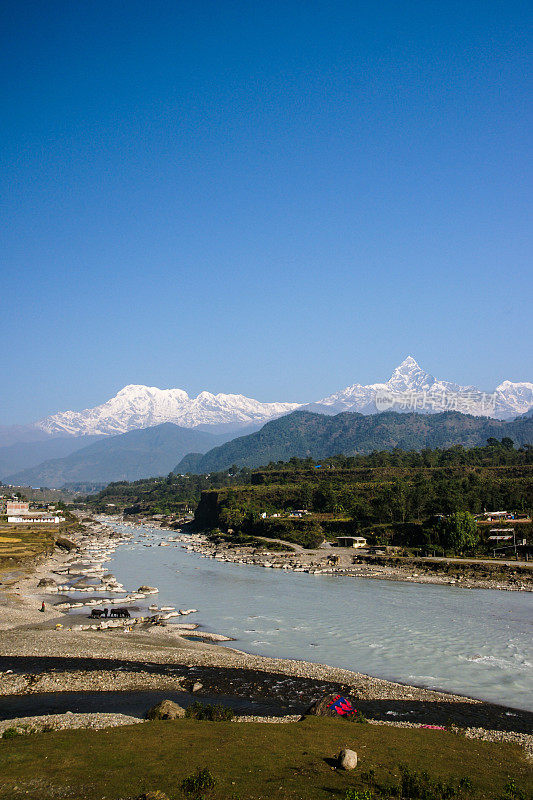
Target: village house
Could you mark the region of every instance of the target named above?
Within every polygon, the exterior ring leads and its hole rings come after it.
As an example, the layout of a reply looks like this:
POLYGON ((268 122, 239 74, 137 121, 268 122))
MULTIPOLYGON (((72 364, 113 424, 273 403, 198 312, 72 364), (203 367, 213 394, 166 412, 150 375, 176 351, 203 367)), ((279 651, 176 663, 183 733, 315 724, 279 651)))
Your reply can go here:
POLYGON ((364 548, 367 544, 367 540, 363 537, 359 537, 341 536, 342 537, 337 537, 338 547, 360 548, 364 548))
POLYGON ((6 500, 5 507, 5 512, 3 512, 9 516, 12 515, 24 515, 29 513, 29 503, 18 499, 14 500, 6 500))

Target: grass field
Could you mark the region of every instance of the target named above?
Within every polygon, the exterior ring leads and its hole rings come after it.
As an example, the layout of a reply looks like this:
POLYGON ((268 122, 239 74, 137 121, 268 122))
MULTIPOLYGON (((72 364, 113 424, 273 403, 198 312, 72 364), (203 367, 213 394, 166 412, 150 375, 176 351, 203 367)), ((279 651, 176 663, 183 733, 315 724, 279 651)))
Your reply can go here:
POLYGON ((216 781, 215 789, 203 795, 214 800, 304 800, 326 799, 355 800, 396 796, 438 798, 443 794, 394 794, 374 786, 397 786, 402 763, 415 771, 427 770, 432 778, 447 781, 468 777, 474 787, 467 792, 446 796, 482 800, 530 798, 533 784, 532 770, 519 746, 473 741, 451 732, 357 724, 335 719, 308 718, 300 723, 278 725, 253 723, 203 722, 192 720, 161 721, 100 731, 58 731, 0 740, 0 799, 5 800, 47 800, 65 798, 81 800, 112 800, 134 798, 149 790, 163 790, 171 799, 186 798, 179 784, 198 768, 208 768, 216 781), (353 773, 336 770, 333 759, 344 746, 358 751, 359 765, 353 773), (519 792, 504 787, 513 781, 519 792), (368 771, 374 770, 374 784, 368 771))

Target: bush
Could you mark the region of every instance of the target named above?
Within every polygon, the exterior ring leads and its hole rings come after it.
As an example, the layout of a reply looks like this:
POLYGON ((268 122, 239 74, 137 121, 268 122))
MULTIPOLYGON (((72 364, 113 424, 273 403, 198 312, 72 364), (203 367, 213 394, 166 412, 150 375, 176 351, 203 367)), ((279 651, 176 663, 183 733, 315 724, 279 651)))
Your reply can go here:
POLYGON ((11 728, 6 728, 3 732, 1 736, 2 739, 12 739, 19 736, 23 735, 22 731, 15 727, 9 727, 11 728))
POLYGON ((292 552, 293 548, 287 545, 248 535, 241 533, 225 533, 217 528, 210 531, 207 538, 216 544, 225 543, 235 546, 248 547, 253 547, 257 549, 263 549, 274 552, 292 552))
POLYGON ((185 717, 199 720, 218 721, 228 721, 234 718, 234 713, 232 709, 228 707, 216 704, 203 704, 199 701, 195 701, 185 709, 185 717))
POLYGON ((355 723, 362 724, 369 724, 369 721, 363 713, 359 711, 357 711, 357 712, 349 717, 347 718, 351 721, 355 723))
POLYGON ((370 789, 366 789, 360 790, 351 787, 346 790, 346 792, 344 796, 344 800, 373 800, 374 795, 370 789))
POLYGON ((472 791, 472 784, 469 778, 462 778, 456 782, 445 782, 431 779, 426 772, 411 771, 406 765, 400 765, 400 780, 398 785, 393 788, 393 793, 397 796, 403 798, 409 798, 413 800, 449 800, 456 797, 461 798, 468 794, 472 791))
POLYGON ((526 800, 526 796, 524 792, 517 786, 513 780, 510 780, 504 788, 504 793, 500 796, 500 800, 526 800))
POLYGON ((280 518, 258 519, 251 527, 250 532, 257 536, 264 536, 268 538, 276 538, 298 544, 307 549, 315 549, 321 544, 324 538, 322 529, 316 520, 301 518, 288 519, 280 518))
POLYGON ((184 793, 189 796, 195 795, 199 795, 203 792, 210 791, 215 787, 216 781, 207 768, 200 769, 199 766, 194 774, 184 779, 181 784, 181 788, 184 793))

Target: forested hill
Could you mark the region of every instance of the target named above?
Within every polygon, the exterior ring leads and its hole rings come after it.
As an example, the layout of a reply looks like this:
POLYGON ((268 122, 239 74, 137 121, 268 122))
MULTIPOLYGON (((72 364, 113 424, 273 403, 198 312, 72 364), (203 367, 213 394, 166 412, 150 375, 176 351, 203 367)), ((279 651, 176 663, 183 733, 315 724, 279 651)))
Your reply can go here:
POLYGON ((461 445, 468 448, 484 445, 489 438, 509 437, 516 445, 533 444, 533 418, 523 418, 509 423, 488 418, 476 417, 454 412, 427 415, 412 413, 405 414, 393 412, 372 415, 344 412, 333 417, 304 411, 296 411, 291 414, 267 423, 260 431, 247 436, 237 438, 202 455, 194 453, 184 457, 177 465, 174 471, 179 474, 192 473, 200 474, 226 470, 233 465, 255 467, 278 461, 285 461, 293 457, 321 459, 338 454, 353 455, 393 449, 414 450, 445 448, 461 445))
MULTIPOLYGON (((86 498, 88 510, 109 513, 123 512, 134 515, 166 515, 170 524, 187 509, 195 509, 201 496, 203 500, 195 519, 204 527, 218 527, 224 520, 215 518, 225 508, 231 514, 225 521, 226 527, 236 527, 238 521, 248 519, 250 512, 256 523, 259 512, 286 513, 295 508, 304 508, 310 511, 379 524, 423 519, 437 513, 446 514, 465 510, 475 513, 488 509, 506 508, 528 513, 533 507, 533 446, 516 449, 509 438, 503 437, 501 442, 491 438, 486 446, 467 449, 457 446, 447 449, 415 451, 375 451, 367 455, 345 456, 339 455, 321 460, 319 470, 315 460, 292 458, 289 462, 273 463, 255 471, 246 467, 205 475, 170 475, 130 483, 122 482, 112 483, 98 494, 86 498)), ((306 525, 306 518, 295 523, 306 525)), ((268 526, 276 521, 269 517, 268 526)))

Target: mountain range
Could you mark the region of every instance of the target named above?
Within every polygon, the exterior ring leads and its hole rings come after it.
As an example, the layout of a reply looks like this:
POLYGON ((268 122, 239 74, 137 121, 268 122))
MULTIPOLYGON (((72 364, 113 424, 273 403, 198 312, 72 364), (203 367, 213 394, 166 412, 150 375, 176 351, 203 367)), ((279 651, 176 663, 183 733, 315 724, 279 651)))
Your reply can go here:
POLYGON ((533 407, 533 383, 504 381, 492 392, 435 378, 422 369, 410 355, 393 372, 387 382, 364 385, 357 383, 315 402, 306 404, 283 402, 265 403, 237 394, 215 394, 205 391, 192 398, 182 389, 162 389, 133 384, 126 386, 104 404, 83 410, 59 412, 29 425, 4 427, 0 431, 0 479, 10 482, 57 486, 59 479, 103 481, 161 474, 172 468, 188 452, 204 453, 223 442, 258 430, 262 425, 299 409, 324 415, 336 415, 347 411, 372 416, 384 411, 415 412, 419 415, 454 411, 485 418, 509 420, 528 413, 533 407), (195 438, 183 451, 186 430, 223 437, 219 440, 195 438), (168 423, 173 424, 159 435, 149 434, 124 441, 121 437, 134 432, 153 431, 168 423), (177 447, 172 461, 171 447, 177 447), (136 447, 138 464, 133 463, 136 447), (162 445, 165 434, 169 444, 162 445))
POLYGON ((37 428, 51 435, 114 435, 138 429, 156 426, 166 422, 171 422, 183 428, 205 427, 230 430, 256 423, 261 423, 296 409, 301 404, 284 402, 264 403, 236 394, 214 394, 204 391, 193 399, 182 389, 162 389, 133 384, 124 387, 112 398, 102 405, 79 412, 69 411, 57 413, 34 424, 37 428))
POLYGON ((473 386, 464 386, 436 378, 421 368, 413 357, 409 356, 394 370, 388 382, 365 385, 356 383, 315 403, 304 406, 309 410, 325 413, 334 414, 344 411, 353 411, 365 414, 372 414, 387 410, 393 410, 402 412, 437 413, 450 410, 473 415, 505 420, 513 418, 528 411, 533 405, 533 383, 504 381, 491 392, 483 391, 473 386))
POLYGON ((508 422, 450 412, 435 414, 384 412, 372 415, 344 412, 333 416, 298 410, 267 423, 258 431, 221 443, 229 434, 214 435, 201 431, 181 428, 171 423, 102 439, 64 458, 50 460, 32 469, 25 470, 6 479, 12 484, 57 487, 75 483, 104 483, 121 480, 132 480, 170 473, 206 473, 228 469, 234 465, 254 467, 295 456, 319 459, 342 453, 348 455, 369 453, 375 450, 445 448, 460 444, 468 447, 486 444, 487 439, 509 437, 518 445, 533 443, 533 417, 529 416, 508 422))
POLYGON ((453 410, 500 419, 510 419, 527 412, 533 405, 533 382, 504 381, 491 392, 485 392, 473 386, 464 386, 448 381, 437 379, 420 367, 413 357, 408 356, 393 372, 388 381, 365 385, 357 383, 313 403, 276 402, 265 403, 237 394, 214 394, 204 391, 192 398, 182 389, 163 389, 134 384, 125 386, 115 396, 98 406, 80 411, 67 411, 56 413, 27 426, 11 426, 0 431, 0 445, 39 439, 49 436, 77 436, 113 435, 170 422, 181 427, 231 431, 253 424, 258 425, 299 408, 334 414, 347 410, 370 414, 389 409, 404 411, 435 412, 453 410))

